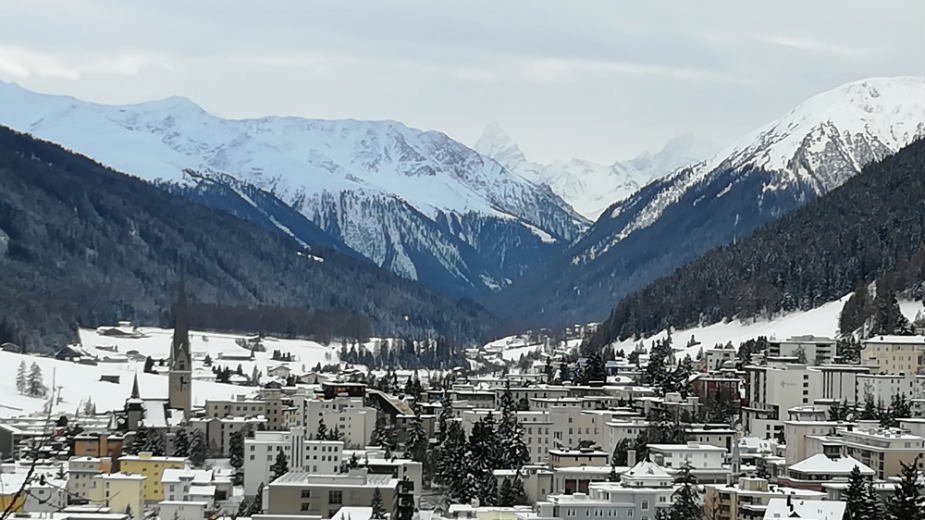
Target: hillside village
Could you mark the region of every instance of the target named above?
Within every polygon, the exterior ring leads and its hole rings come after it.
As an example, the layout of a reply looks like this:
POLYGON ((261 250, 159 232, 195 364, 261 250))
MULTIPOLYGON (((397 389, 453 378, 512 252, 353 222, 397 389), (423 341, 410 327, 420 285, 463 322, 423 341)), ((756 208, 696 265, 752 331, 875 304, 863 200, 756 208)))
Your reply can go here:
POLYGON ((554 338, 542 332, 509 337, 466 351, 470 367, 445 370, 373 369, 343 361, 343 357, 384 355, 389 340, 349 341, 327 346, 305 341, 189 331, 182 280, 172 330, 137 328, 126 322, 81 332, 82 344, 63 348, 50 357, 24 356, 8 343, 1 354, 18 396, 5 404, 0 423, 0 507, 17 518, 61 518, 88 520, 252 518, 263 520, 312 519, 365 520, 429 518, 524 520, 588 518, 703 518, 709 520, 790 518, 840 519, 848 510, 896 508, 906 494, 919 494, 925 447, 925 338, 920 327, 913 335, 875 335, 855 346, 813 334, 710 345, 691 339, 677 345, 672 334, 582 355, 581 345, 594 326, 571 327, 554 338))

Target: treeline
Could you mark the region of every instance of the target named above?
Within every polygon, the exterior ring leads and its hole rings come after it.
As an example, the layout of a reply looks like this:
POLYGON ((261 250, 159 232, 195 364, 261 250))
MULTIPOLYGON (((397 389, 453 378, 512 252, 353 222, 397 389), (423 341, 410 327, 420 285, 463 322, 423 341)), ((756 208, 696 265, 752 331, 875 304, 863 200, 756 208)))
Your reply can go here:
POLYGON ((463 366, 467 366, 463 345, 456 341, 442 336, 422 339, 416 341, 408 337, 382 341, 377 350, 371 350, 362 345, 355 342, 350 345, 344 345, 340 352, 340 359, 348 363, 361 364, 374 369, 387 368, 398 368, 411 369, 428 367, 433 368, 449 369, 463 366))
POLYGON ((314 311, 285 307, 258 305, 254 307, 208 303, 196 303, 188 305, 188 310, 191 327, 198 329, 265 333, 289 338, 308 337, 324 344, 329 344, 333 339, 344 338, 363 340, 370 337, 372 332, 370 322, 365 316, 345 311, 314 311))
MULTIPOLYGON (((297 242, 225 213, 193 204, 136 178, 115 172, 58 146, 0 127, 0 264, 0 344, 9 340, 31 351, 48 351, 76 339, 77 326, 95 327, 126 318, 140 324, 168 326, 181 262, 185 269, 190 301, 253 308, 261 306, 365 317, 372 335, 441 335, 461 341, 483 341, 497 320, 473 302, 450 298, 386 272, 366 262, 320 247, 313 247, 309 256, 297 242)), ((339 326, 358 330, 364 327, 359 320, 342 319, 339 326)))
MULTIPOLYGON (((696 261, 622 299, 588 343, 594 349, 616 340, 653 333, 671 326, 679 328, 717 322, 730 317, 746 318, 796 310, 807 310, 838 298, 904 262, 912 263, 925 243, 925 174, 925 141, 918 140, 892 156, 871 164, 844 185, 763 227, 744 240, 712 250, 696 261)), ((912 269, 901 285, 922 280, 920 271, 912 269)))

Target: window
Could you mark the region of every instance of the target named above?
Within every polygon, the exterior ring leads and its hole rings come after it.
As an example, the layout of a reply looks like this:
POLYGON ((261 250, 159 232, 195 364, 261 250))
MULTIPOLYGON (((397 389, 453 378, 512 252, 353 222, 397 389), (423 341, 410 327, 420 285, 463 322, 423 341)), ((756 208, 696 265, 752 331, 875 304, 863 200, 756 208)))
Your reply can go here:
POLYGON ((647 500, 643 500, 641 503, 641 509, 644 510, 648 510, 648 502, 647 500))
POLYGON ((330 504, 342 504, 342 491, 338 491, 330 490, 329 493, 329 500, 328 500, 330 504))
POLYGON ((303 511, 309 511, 310 507, 310 504, 306 502, 302 502, 301 505, 300 510, 303 511))
POLYGON ((310 489, 304 489, 302 490, 301 491, 301 498, 310 498, 311 494, 310 493, 310 489))

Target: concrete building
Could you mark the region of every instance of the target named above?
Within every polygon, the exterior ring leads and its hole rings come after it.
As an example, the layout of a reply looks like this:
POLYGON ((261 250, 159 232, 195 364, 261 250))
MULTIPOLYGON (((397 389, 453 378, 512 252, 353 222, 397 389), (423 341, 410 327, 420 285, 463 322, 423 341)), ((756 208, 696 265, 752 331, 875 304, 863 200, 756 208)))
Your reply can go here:
POLYGON ((268 484, 272 477, 271 466, 275 463, 278 452, 284 453, 288 461, 289 470, 295 472, 304 471, 321 474, 339 474, 343 458, 344 441, 331 441, 307 440, 301 428, 295 428, 286 432, 263 431, 255 432, 254 437, 244 439, 244 456, 245 494, 250 497, 255 493, 260 483, 268 484))
POLYGON ((109 473, 109 462, 98 457, 82 456, 75 456, 68 459, 67 472, 67 491, 70 496, 89 500, 90 496, 90 492, 93 487, 94 477, 103 473, 109 473))
POLYGON ((569 450, 564 450, 554 449, 549 451, 550 460, 549 464, 550 468, 592 466, 597 466, 601 467, 609 465, 609 455, 604 451, 589 449, 569 450))
POLYGON ((94 485, 90 492, 90 501, 95 504, 106 506, 112 511, 129 514, 136 520, 141 519, 144 512, 145 502, 145 483, 147 479, 145 475, 122 473, 98 474, 93 481, 94 485))
POLYGON ((836 453, 826 454, 819 453, 811 456, 788 467, 786 475, 778 476, 778 482, 782 485, 796 488, 809 489, 822 492, 824 483, 831 482, 846 482, 853 468, 857 466, 860 470, 862 475, 869 478, 875 476, 875 471, 860 461, 850 456, 842 456, 836 453))
POLYGON ((925 336, 896 336, 885 335, 873 337, 864 341, 861 353, 861 364, 869 368, 873 374, 914 374, 918 373, 925 355, 925 336))
POLYGON ((173 501, 165 500, 158 503, 158 513, 160 518, 164 520, 201 520, 205 517, 210 503, 203 501, 173 501))
MULTIPOLYGON (((883 429, 879 428, 863 429, 858 428, 852 431, 845 431, 841 432, 846 455, 856 458, 864 464, 877 472, 877 478, 881 480, 901 473, 901 463, 911 464, 919 456, 925 457, 925 438, 910 434, 898 429, 883 429)), ((918 464, 925 464, 921 459, 918 464)))
POLYGON ((161 480, 165 469, 185 469, 189 463, 187 459, 179 457, 153 456, 150 452, 142 452, 135 456, 124 456, 119 459, 121 471, 127 474, 145 475, 144 486, 144 500, 151 502, 158 502, 164 499, 163 486, 161 480))
POLYGON ((246 436, 250 432, 260 430, 267 422, 266 417, 262 416, 233 416, 194 418, 189 420, 190 428, 202 432, 206 440, 207 445, 211 451, 225 457, 230 456, 231 437, 233 433, 240 432, 246 436))
POLYGON ((319 424, 323 421, 328 431, 336 429, 341 435, 346 448, 362 448, 369 443, 375 426, 377 411, 374 407, 365 406, 363 397, 359 397, 347 395, 336 395, 332 398, 321 399, 305 395, 294 395, 293 400, 295 409, 294 416, 294 423, 303 428, 308 436, 312 436, 319 430, 319 424))
POLYGON ((841 520, 845 513, 846 503, 841 501, 798 499, 791 497, 778 497, 770 500, 763 518, 769 520, 796 518, 819 520, 841 520))
POLYGON ((397 494, 400 480, 388 475, 372 475, 363 470, 357 470, 345 475, 320 475, 304 472, 289 472, 271 483, 267 487, 266 513, 272 515, 319 515, 328 518, 334 515, 343 506, 369 506, 376 488, 380 492, 385 510, 392 511, 397 494))
POLYGON ((674 490, 673 477, 663 468, 652 462, 644 461, 633 466, 621 476, 621 482, 596 482, 589 485, 588 493, 550 495, 547 500, 536 503, 537 517, 546 519, 555 518, 563 520, 577 518, 589 518, 593 517, 618 519, 651 520, 655 518, 657 510, 670 505, 670 498, 674 490))
POLYGON ((727 452, 724 448, 692 441, 685 444, 648 444, 649 456, 654 462, 666 468, 679 469, 686 465, 690 465, 692 474, 702 483, 725 481, 730 471, 724 464, 727 452))
POLYGON ((836 351, 836 341, 832 338, 809 335, 791 337, 786 340, 770 340, 768 348, 768 357, 789 357, 796 358, 799 363, 815 365, 831 364, 834 360, 836 351))
POLYGON ((709 484, 705 486, 704 503, 705 517, 714 520, 752 520, 763 519, 769 502, 778 498, 789 496, 795 499, 822 499, 827 495, 817 491, 776 486, 771 486, 767 480, 762 478, 742 477, 737 484, 709 484))

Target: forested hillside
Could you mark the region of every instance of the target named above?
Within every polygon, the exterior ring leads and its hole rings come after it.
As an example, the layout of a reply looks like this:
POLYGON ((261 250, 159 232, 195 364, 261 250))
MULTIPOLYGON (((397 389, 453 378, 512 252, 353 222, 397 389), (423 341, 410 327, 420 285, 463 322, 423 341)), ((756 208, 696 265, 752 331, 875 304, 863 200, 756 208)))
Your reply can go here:
POLYGON ((921 258, 925 235, 925 141, 918 140, 892 156, 871 164, 844 185, 763 227, 744 240, 712 250, 696 261, 622 299, 589 342, 592 348, 635 335, 653 333, 669 326, 684 327, 735 317, 744 318, 800 309, 809 309, 840 297, 867 282, 900 266, 902 275, 894 276, 891 289, 905 289, 922 281, 914 263, 914 255, 921 258))
MULTIPOLYGON (((134 177, 120 174, 60 147, 5 128, 0 129, 0 344, 9 340, 33 350, 47 350, 75 339, 77 324, 92 327, 124 318, 151 325, 166 325, 181 262, 185 267, 189 295, 194 302, 238 306, 275 306, 310 312, 325 311, 365 330, 364 319, 371 334, 419 336, 435 333, 463 340, 483 339, 496 320, 478 305, 439 295, 416 283, 396 277, 369 264, 326 248, 313 247, 310 252, 294 241, 227 214, 193 204, 134 177)), ((310 333, 303 324, 294 324, 292 329, 310 333)))

